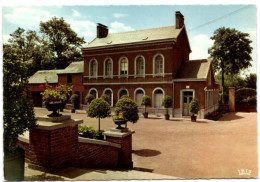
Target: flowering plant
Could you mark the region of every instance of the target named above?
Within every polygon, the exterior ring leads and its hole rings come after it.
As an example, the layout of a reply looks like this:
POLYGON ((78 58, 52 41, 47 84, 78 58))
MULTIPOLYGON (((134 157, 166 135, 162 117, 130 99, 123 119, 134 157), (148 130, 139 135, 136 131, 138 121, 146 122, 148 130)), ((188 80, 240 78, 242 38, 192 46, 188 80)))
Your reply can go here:
POLYGON ((41 85, 38 87, 45 88, 45 91, 40 94, 43 96, 43 100, 45 101, 49 100, 56 101, 61 100, 65 100, 67 99, 67 95, 69 95, 69 94, 72 90, 72 86, 69 86, 60 84, 54 88, 50 85, 49 86, 47 82, 46 84, 42 85, 41 85))
POLYGON ((114 120, 125 120, 124 115, 123 117, 123 112, 121 112, 123 111, 119 112, 119 114, 114 116, 114 118, 113 116, 114 120))

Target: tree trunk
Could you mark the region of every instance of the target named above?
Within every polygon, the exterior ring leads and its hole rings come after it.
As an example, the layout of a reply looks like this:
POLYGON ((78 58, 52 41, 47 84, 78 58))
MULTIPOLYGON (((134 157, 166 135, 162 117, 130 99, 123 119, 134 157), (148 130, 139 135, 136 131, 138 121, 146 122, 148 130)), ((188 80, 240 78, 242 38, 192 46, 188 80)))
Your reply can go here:
POLYGON ((98 123, 99 121, 98 126, 99 124, 98 128, 98 132, 100 132, 100 118, 98 118, 98 123))

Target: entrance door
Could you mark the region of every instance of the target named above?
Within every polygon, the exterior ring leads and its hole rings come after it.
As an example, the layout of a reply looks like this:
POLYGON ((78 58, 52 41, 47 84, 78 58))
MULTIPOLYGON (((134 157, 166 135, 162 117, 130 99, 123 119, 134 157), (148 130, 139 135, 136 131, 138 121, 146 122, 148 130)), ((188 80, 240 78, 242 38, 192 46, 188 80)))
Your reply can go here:
POLYGON ((163 92, 160 90, 156 90, 154 97, 155 102, 154 100, 154 106, 155 108, 159 108, 162 107, 163 92))
POLYGON ((189 105, 193 97, 193 92, 191 91, 184 91, 183 94, 183 116, 190 116, 189 107, 189 105))

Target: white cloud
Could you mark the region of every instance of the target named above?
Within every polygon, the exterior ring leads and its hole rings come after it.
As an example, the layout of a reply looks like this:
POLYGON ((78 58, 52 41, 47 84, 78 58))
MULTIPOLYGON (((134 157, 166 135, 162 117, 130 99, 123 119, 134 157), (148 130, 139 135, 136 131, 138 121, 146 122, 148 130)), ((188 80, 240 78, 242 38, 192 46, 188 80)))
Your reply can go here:
POLYGON ((121 32, 130 31, 134 30, 131 26, 127 26, 122 23, 116 21, 114 22, 113 22, 110 24, 111 26, 109 31, 112 33, 121 32))
POLYGON ((80 13, 77 11, 73 9, 72 8, 73 14, 73 16, 76 17, 80 17, 80 13))
POLYGON ((3 43, 8 43, 8 39, 12 36, 8 35, 3 35, 2 38, 3 43))
POLYGON ((116 13, 115 13, 112 15, 116 18, 122 18, 128 16, 128 14, 116 13))
POLYGON ((6 19, 7 21, 11 23, 19 26, 23 28, 30 29, 34 29, 39 28, 40 21, 46 21, 52 17, 52 15, 47 11, 41 10, 41 9, 25 7, 15 7, 11 12, 3 15, 6 19), (24 27, 25 26, 27 27, 24 27))
POLYGON ((89 42, 93 40, 96 36, 96 23, 86 20, 77 20, 73 19, 69 18, 71 19, 65 19, 66 22, 71 25, 72 30, 74 30, 78 35, 80 37, 84 36, 86 42, 89 42))
POLYGON ((213 40, 211 40, 209 36, 202 34, 198 35, 195 36, 190 39, 190 44, 192 51, 192 53, 190 55, 190 60, 197 59, 205 59, 209 57, 208 50, 213 44, 213 40))

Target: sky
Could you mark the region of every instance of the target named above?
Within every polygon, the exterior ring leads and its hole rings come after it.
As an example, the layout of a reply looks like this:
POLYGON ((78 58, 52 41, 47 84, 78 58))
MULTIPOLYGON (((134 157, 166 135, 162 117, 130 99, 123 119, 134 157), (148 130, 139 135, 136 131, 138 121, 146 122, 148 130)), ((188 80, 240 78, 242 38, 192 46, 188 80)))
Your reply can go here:
POLYGON ((19 27, 29 30, 34 30, 39 33, 39 25, 41 21, 45 22, 55 16, 59 18, 62 17, 80 37, 84 37, 86 42, 92 41, 96 35, 96 24, 101 23, 109 27, 109 33, 129 31, 161 27, 175 25, 175 12, 180 11, 184 16, 184 21, 189 39, 189 41, 192 51, 190 55, 190 60, 197 59, 204 59, 209 57, 208 52, 208 48, 212 46, 213 42, 210 38, 214 33, 215 30, 221 27, 232 28, 249 34, 252 41, 251 45, 253 49, 251 56, 253 60, 251 68, 243 72, 242 75, 246 75, 249 73, 256 73, 257 52, 256 47, 256 31, 257 7, 255 4, 211 5, 176 5, 172 4, 158 5, 98 5, 67 5, 60 4, 56 5, 43 5, 39 6, 23 5, 16 6, 4 5, 2 8, 2 30, 3 42, 7 42, 9 35, 15 31, 19 27))

